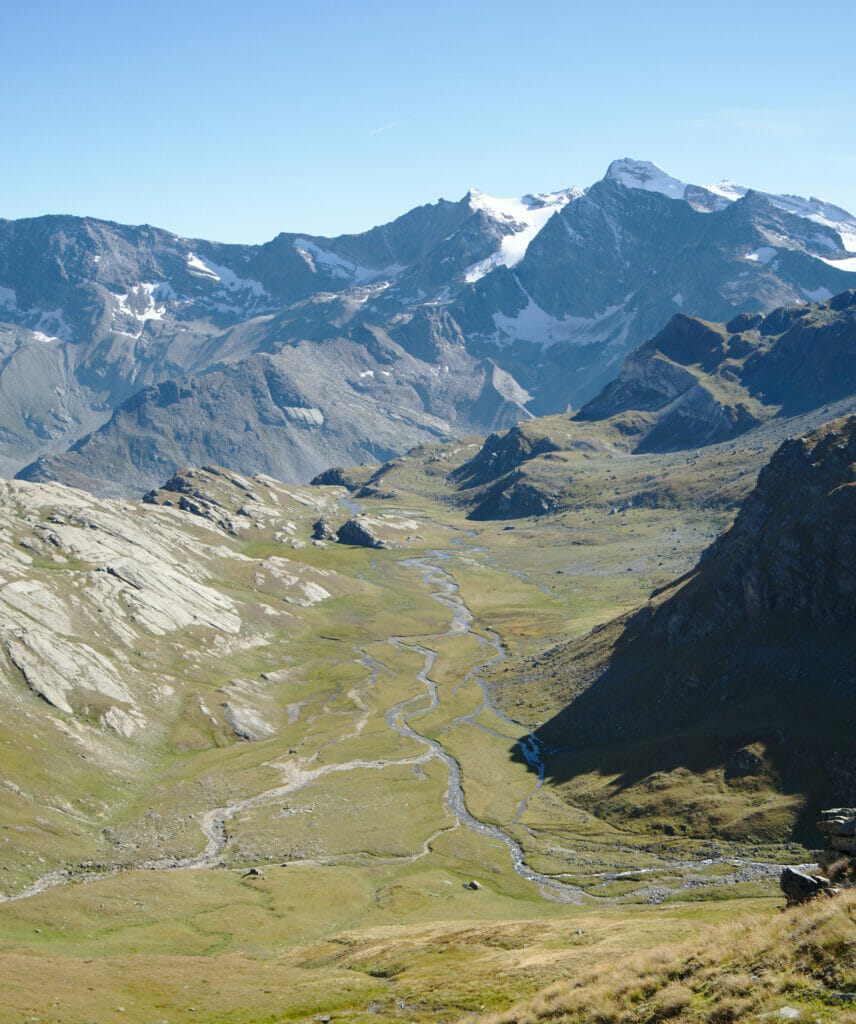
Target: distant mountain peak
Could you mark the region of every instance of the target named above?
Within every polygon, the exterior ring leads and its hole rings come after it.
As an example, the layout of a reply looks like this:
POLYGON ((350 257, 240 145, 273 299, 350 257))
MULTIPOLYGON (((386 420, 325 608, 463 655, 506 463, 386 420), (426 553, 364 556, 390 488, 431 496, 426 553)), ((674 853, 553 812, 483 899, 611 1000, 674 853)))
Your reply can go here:
POLYGON ((605 178, 618 181, 625 187, 657 192, 674 199, 683 199, 688 185, 673 177, 653 162, 636 160, 626 157, 612 161, 607 170, 605 178))

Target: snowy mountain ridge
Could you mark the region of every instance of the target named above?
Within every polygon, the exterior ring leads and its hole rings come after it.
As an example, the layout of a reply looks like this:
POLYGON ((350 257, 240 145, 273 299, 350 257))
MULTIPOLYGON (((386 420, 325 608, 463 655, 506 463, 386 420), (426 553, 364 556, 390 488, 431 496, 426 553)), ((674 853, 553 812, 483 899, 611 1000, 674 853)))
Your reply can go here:
POLYGON ((657 333, 676 311, 725 323, 737 314, 820 300, 856 286, 856 217, 824 201, 763 193, 726 181, 707 188, 682 182, 653 163, 627 158, 613 161, 603 179, 589 186, 501 199, 474 188, 459 200, 428 203, 366 233, 326 237, 284 232, 262 245, 226 244, 182 237, 164 230, 61 215, 0 223, 0 472, 69 481, 115 494, 147 489, 181 466, 214 462, 294 480, 307 480, 331 464, 382 460, 431 437, 502 429, 528 417, 577 407, 596 395, 632 349, 657 333))
MULTIPOLYGON (((856 217, 836 205, 815 197, 808 198, 787 194, 778 194, 754 190, 728 180, 722 180, 710 185, 694 186, 676 179, 652 162, 625 158, 611 162, 606 177, 620 182, 627 187, 657 192, 673 199, 685 199, 700 212, 711 212, 720 210, 754 191, 779 209, 835 230, 840 236, 843 249, 848 252, 856 252, 856 217), (712 204, 700 203, 691 193, 700 189, 712 194, 720 201, 712 204)), ((834 259, 831 265, 837 265, 834 259)))

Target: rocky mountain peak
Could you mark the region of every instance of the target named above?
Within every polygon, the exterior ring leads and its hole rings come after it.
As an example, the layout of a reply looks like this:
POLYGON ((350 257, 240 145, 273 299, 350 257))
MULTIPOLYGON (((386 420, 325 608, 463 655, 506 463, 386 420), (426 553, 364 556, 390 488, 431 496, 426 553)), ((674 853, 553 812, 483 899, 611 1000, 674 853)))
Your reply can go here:
POLYGON ((683 199, 687 188, 686 184, 673 177, 653 162, 624 158, 611 161, 604 179, 616 180, 628 188, 658 192, 672 199, 683 199))

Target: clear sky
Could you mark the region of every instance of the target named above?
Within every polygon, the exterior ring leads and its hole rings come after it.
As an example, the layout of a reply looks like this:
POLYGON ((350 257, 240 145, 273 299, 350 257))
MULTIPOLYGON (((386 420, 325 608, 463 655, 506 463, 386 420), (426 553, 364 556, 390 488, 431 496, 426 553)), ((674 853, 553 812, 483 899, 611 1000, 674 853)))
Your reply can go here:
POLYGON ((458 199, 472 186, 500 196, 591 184, 620 155, 652 160, 677 177, 700 184, 726 178, 769 191, 818 195, 856 212, 856 4, 851 0, 725 0, 701 5, 688 0, 480 2, 476 0, 363 0, 244 0, 150 0, 142 5, 103 0, 0 2, 3 44, 0 65, 0 218, 65 212, 164 227, 189 236, 258 243, 285 229, 325 234, 362 230, 439 197, 458 199))

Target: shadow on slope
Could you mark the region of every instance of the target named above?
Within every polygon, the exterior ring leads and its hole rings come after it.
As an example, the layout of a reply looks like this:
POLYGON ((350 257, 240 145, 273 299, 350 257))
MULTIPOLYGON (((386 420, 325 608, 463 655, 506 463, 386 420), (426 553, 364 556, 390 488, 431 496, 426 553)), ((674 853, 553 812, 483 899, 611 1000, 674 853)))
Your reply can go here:
POLYGON ((809 438, 784 442, 765 468, 731 528, 708 549, 695 571, 656 596, 644 608, 548 655, 537 669, 567 706, 535 732, 549 750, 548 775, 566 796, 601 814, 646 818, 665 827, 677 821, 693 834, 711 831, 731 837, 814 838, 812 823, 819 806, 856 800, 856 760, 851 747, 856 715, 856 633, 856 417, 830 424, 809 438))

